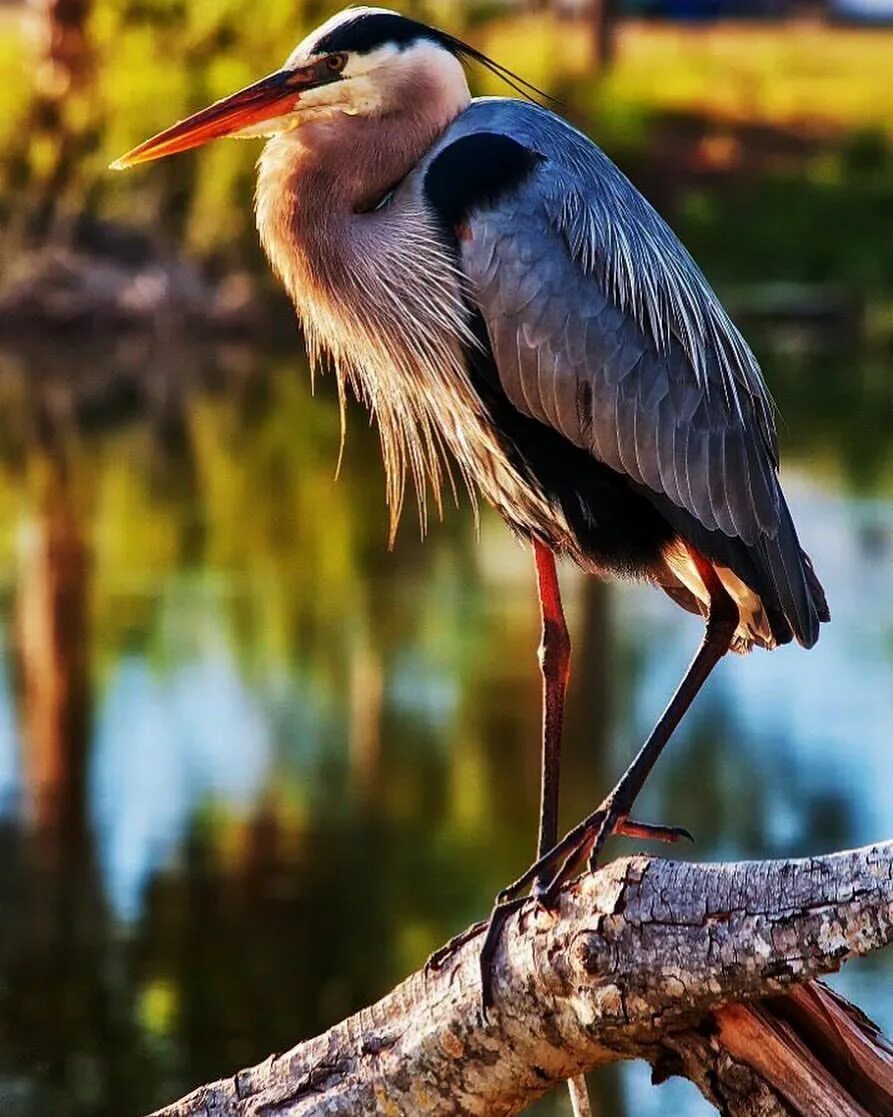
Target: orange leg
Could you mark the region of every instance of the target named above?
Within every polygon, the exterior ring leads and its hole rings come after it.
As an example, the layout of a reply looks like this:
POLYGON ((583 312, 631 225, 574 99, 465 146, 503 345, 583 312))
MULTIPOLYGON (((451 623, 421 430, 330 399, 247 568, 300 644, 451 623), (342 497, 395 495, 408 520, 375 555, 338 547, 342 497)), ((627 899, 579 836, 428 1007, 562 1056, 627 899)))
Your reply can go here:
MULTIPOLYGON (((565 703, 570 671, 571 643, 562 604, 554 553, 540 541, 534 539, 533 546, 536 568, 542 627, 538 656, 543 678, 543 713, 541 789, 537 860, 544 858, 555 847, 558 840, 558 822, 561 746, 565 703)), ((691 837, 685 830, 637 822, 624 817, 617 820, 614 832, 625 836, 674 842, 681 837, 691 837)), ((533 889, 537 895, 545 879, 538 877, 533 889)))
POLYGON ((537 577, 542 626, 541 640, 538 653, 543 679, 543 713, 541 791, 537 859, 542 858, 555 844, 558 838, 558 822, 561 745, 565 701, 569 676, 571 644, 562 605, 554 553, 540 541, 534 539, 533 546, 537 577))

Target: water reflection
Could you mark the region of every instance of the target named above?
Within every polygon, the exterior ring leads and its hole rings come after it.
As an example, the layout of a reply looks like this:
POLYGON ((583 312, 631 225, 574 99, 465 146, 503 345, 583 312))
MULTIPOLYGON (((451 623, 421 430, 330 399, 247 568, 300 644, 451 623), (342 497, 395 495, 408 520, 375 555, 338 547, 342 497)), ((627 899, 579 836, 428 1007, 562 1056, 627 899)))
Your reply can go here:
MULTIPOLYGON (((4 512, 0 551, 0 885, 6 901, 0 928, 0 1085, 4 1113, 99 1114, 142 1113, 196 1083, 284 1048, 384 992, 448 935, 483 912, 494 890, 527 862, 534 845, 539 689, 533 655, 537 624, 529 558, 488 515, 477 542, 468 510, 450 514, 423 547, 409 520, 389 555, 375 435, 354 415, 342 480, 334 484, 338 408, 325 392, 314 402, 294 356, 191 352, 127 342, 111 372, 82 354, 72 390, 72 354, 35 352, 1 362, 0 505, 4 512), (41 631, 40 660, 21 634, 41 631)), ((829 591, 835 621, 809 656, 795 649, 723 663, 649 786, 643 812, 693 828, 703 857, 805 853, 869 841, 893 833, 889 736, 893 720, 893 508, 888 427, 866 424, 861 441, 872 462, 870 494, 830 420, 786 406, 810 356, 776 344, 773 363, 795 453, 789 485, 797 517, 829 591)), ((697 642, 699 626, 649 589, 607 587, 565 572, 576 654, 566 762, 565 819, 578 818, 612 780, 652 722, 697 642)), ((641 1067, 596 1076, 603 1113, 704 1112, 685 1083, 652 1090, 641 1067)), ((836 431, 859 430, 874 358, 854 367, 851 353, 829 386, 836 431)), ((890 960, 877 959, 839 979, 891 1030, 890 960)), ((564 1113, 562 1096, 537 1110, 564 1113)))

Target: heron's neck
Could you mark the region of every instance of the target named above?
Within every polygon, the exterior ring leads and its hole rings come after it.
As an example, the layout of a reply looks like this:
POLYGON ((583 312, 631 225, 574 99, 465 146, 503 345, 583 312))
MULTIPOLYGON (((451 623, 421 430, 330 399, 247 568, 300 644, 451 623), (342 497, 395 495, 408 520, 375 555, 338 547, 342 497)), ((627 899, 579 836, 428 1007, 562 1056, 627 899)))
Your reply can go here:
POLYGON ((257 223, 266 252, 301 311, 303 295, 309 286, 336 284, 341 275, 358 273, 369 247, 364 226, 378 201, 409 173, 452 120, 468 105, 467 93, 448 102, 419 101, 411 108, 373 118, 343 115, 314 122, 270 140, 260 159, 257 195, 257 223))

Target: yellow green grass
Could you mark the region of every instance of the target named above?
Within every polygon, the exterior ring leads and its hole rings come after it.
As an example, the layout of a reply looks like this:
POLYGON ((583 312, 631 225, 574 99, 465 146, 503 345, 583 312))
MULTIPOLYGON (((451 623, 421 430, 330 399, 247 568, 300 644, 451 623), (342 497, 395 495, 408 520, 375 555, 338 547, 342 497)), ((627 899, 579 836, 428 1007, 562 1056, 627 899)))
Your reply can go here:
MULTIPOLYGON (((816 23, 758 24, 721 23, 707 26, 629 22, 619 28, 616 66, 605 82, 604 100, 635 105, 654 113, 690 113, 737 123, 744 122, 780 127, 810 125, 823 129, 855 129, 876 126, 893 132, 892 30, 836 27, 816 23)), ((546 16, 493 24, 479 33, 485 48, 534 82, 551 87, 570 85, 592 74, 589 31, 584 23, 569 25, 546 16)), ((498 85, 487 78, 487 92, 496 92, 498 85)))

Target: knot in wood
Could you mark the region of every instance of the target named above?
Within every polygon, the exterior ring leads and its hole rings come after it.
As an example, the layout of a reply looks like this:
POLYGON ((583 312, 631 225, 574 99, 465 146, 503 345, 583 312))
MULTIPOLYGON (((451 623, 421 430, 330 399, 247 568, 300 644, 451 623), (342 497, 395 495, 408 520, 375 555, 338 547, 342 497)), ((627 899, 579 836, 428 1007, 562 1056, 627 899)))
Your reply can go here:
POLYGON ((592 930, 578 936, 574 943, 570 952, 570 957, 573 968, 579 973, 583 973, 590 977, 609 972, 610 948, 606 939, 597 931, 592 930))

